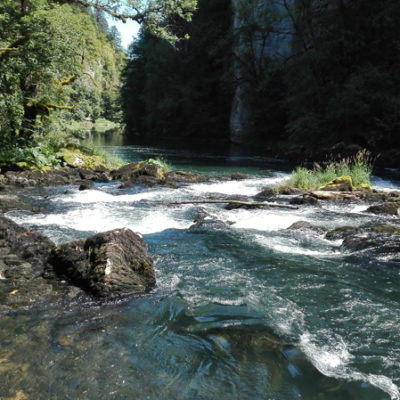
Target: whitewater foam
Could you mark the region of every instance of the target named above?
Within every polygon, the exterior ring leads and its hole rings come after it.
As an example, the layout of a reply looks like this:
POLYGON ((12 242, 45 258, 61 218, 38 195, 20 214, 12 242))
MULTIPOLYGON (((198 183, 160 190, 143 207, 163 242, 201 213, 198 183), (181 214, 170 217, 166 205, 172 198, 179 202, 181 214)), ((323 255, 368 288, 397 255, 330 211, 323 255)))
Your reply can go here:
POLYGON ((167 213, 160 210, 149 213, 141 210, 134 210, 128 207, 124 208, 119 207, 117 211, 111 207, 107 207, 99 203, 90 208, 80 208, 71 210, 64 213, 52 214, 18 215, 9 215, 16 223, 40 226, 57 225, 61 227, 67 227, 76 231, 91 232, 101 232, 114 229, 127 228, 142 234, 149 234, 163 231, 167 229, 187 229, 193 223, 171 213, 167 213))
MULTIPOLYGON (((308 331, 300 335, 300 347, 316 368, 323 374, 327 376, 337 378, 349 380, 367 382, 373 386, 389 394, 392 400, 400 400, 400 393, 399 389, 390 378, 383 375, 370 374, 366 374, 352 369, 349 363, 353 357, 348 351, 346 343, 340 338, 332 344, 319 345, 315 336, 311 335, 308 331)), ((332 337, 331 339, 327 341, 332 341, 332 337)))
POLYGON ((228 195, 240 195, 251 196, 255 195, 263 189, 263 188, 272 186, 283 182, 288 179, 286 174, 281 174, 273 177, 258 179, 249 179, 238 181, 231 181, 207 183, 194 184, 187 187, 188 191, 201 194, 208 193, 218 193, 228 195))

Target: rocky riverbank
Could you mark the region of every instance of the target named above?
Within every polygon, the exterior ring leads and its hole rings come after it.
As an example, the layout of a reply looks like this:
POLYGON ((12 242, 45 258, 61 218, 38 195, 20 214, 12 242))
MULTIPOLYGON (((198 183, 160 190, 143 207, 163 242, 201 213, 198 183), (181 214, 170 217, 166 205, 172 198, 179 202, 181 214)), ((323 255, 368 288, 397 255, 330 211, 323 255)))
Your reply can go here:
POLYGON ((127 229, 116 230, 95 235, 84 240, 70 242, 57 247, 51 240, 42 234, 25 229, 7 218, 0 216, 0 313, 17 308, 26 308, 65 301, 72 301, 83 297, 87 298, 94 297, 110 298, 145 293, 155 285, 155 276, 153 264, 141 237, 127 229))

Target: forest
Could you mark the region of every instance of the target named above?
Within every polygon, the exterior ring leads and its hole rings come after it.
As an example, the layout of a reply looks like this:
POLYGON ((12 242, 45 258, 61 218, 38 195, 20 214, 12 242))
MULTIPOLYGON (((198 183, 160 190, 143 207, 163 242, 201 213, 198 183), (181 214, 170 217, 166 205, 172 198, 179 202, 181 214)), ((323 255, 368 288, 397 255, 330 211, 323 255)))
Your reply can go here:
POLYGON ((397 163, 400 143, 399 47, 398 43, 400 6, 396 0, 363 1, 359 0, 297 0, 198 0, 134 2, 67 0, 1 0, 0 5, 0 162, 24 162, 41 167, 58 165, 57 152, 62 145, 79 146, 86 133, 84 122, 102 119, 125 124, 125 136, 131 144, 149 143, 172 147, 202 147, 223 151, 238 148, 249 153, 302 161, 353 154, 365 148, 390 163, 397 163), (121 20, 132 19, 142 24, 140 32, 127 51, 122 50, 118 29, 108 27, 106 16, 121 20))
POLYGON ((398 47, 400 6, 396 0, 367 1, 353 0, 294 1, 282 0, 214 1, 200 0, 192 23, 182 22, 176 27, 177 32, 189 32, 190 39, 171 47, 164 41, 149 34, 143 28, 139 38, 130 46, 128 66, 124 73, 123 102, 128 133, 134 140, 206 146, 222 144, 225 148, 234 145, 262 154, 284 158, 293 157, 299 161, 353 153, 365 148, 375 153, 385 153, 387 162, 397 163, 400 143, 399 51, 398 47))

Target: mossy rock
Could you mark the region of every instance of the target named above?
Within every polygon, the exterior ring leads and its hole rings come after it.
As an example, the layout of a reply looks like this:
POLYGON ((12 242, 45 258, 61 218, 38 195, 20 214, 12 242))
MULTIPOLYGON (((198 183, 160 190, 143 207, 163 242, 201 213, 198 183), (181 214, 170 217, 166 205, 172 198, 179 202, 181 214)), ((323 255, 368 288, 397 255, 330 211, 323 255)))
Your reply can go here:
POLYGON ((60 150, 63 155, 63 159, 66 164, 71 167, 76 168, 83 168, 88 170, 97 171, 104 171, 106 168, 106 162, 103 156, 89 155, 83 153, 79 150, 70 150, 65 148, 60 150))
POLYGON ((370 194, 373 190, 370 184, 366 183, 360 185, 354 190, 365 192, 369 192, 370 194))
POLYGON ((351 191, 355 190, 354 186, 353 185, 352 178, 349 176, 343 176, 334 179, 327 184, 320 187, 319 190, 326 191, 351 191))

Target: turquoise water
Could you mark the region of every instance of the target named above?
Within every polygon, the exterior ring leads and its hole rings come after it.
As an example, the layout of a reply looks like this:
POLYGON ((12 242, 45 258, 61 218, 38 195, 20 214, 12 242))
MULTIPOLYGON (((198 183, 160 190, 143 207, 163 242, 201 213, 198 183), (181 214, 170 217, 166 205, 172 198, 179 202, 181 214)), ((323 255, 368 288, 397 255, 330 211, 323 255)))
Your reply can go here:
MULTIPOLYGON (((114 152, 131 162, 160 155, 176 168, 228 177, 234 170, 247 173, 247 180, 187 185, 177 189, 135 187, 129 190, 118 189, 118 183, 100 184, 93 190, 80 192, 75 188, 55 188, 24 190, 21 194, 46 210, 41 214, 12 212, 7 215, 20 223, 43 232, 59 243, 109 229, 127 227, 143 235, 156 266, 157 286, 150 294, 125 301, 106 303, 91 301, 43 306, 38 309, 28 309, 0 317, 0 398, 13 396, 20 390, 33 399, 214 399, 222 400, 293 399, 366 399, 370 400, 399 399, 400 371, 400 307, 399 264, 364 253, 350 255, 340 251, 340 242, 328 242, 319 234, 285 230, 294 222, 304 220, 329 228, 383 221, 379 217, 365 213, 366 206, 355 203, 332 204, 321 209, 307 208, 296 210, 225 210, 219 205, 188 205, 173 207, 159 203, 203 198, 210 196, 252 195, 287 179, 290 167, 260 159, 168 152, 151 148, 115 147, 114 152), (203 223, 195 225, 200 216, 203 223)), ((389 170, 386 178, 374 177, 374 185, 382 189, 400 188, 398 172, 389 170)), ((399 225, 397 219, 384 220, 399 225)))

